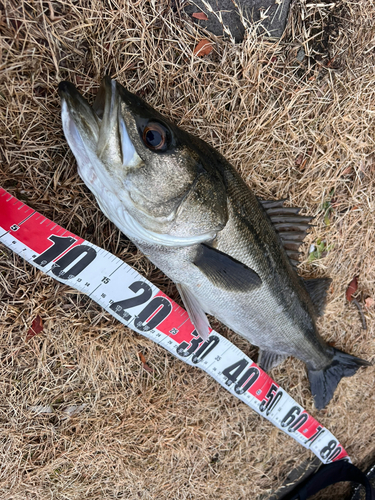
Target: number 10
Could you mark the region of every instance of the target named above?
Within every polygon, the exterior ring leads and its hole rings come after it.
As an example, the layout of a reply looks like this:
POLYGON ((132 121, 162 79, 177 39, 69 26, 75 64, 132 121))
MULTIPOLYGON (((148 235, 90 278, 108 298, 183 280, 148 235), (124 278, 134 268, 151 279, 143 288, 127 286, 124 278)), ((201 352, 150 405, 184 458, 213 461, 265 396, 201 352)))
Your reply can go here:
MULTIPOLYGON (((54 275, 62 279, 70 279, 75 277, 83 271, 96 257, 96 250, 86 245, 80 245, 70 249, 68 252, 59 259, 55 261, 51 270, 54 275)), ((71 246, 78 240, 72 237, 62 237, 54 235, 51 235, 48 239, 53 242, 53 245, 35 259, 34 262, 42 267, 44 267, 66 251, 71 246)))

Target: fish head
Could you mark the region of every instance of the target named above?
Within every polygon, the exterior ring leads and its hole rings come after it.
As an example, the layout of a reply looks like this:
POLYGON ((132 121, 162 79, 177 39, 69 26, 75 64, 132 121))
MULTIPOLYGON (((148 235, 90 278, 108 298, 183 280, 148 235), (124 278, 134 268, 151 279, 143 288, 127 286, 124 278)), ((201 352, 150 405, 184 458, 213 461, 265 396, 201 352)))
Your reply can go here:
POLYGON ((183 246, 211 240, 225 225, 228 218, 226 189, 219 171, 214 166, 214 157, 209 147, 205 143, 185 132, 169 121, 140 98, 127 90, 109 77, 105 77, 92 107, 70 82, 60 82, 59 91, 62 101, 62 119, 65 136, 78 164, 78 171, 87 186, 94 194, 103 212, 130 238, 173 246, 183 246))

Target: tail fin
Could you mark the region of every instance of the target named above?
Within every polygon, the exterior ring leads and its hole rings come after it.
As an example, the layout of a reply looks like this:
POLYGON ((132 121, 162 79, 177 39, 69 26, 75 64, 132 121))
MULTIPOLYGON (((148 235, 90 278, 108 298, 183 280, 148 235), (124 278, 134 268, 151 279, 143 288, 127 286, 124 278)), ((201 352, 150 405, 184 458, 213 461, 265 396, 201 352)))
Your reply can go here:
POLYGON ((323 409, 329 402, 332 398, 335 390, 342 377, 349 377, 355 374, 358 369, 362 366, 370 366, 371 363, 333 348, 334 350, 334 355, 331 364, 327 367, 321 370, 308 369, 308 375, 315 405, 318 410, 323 409))

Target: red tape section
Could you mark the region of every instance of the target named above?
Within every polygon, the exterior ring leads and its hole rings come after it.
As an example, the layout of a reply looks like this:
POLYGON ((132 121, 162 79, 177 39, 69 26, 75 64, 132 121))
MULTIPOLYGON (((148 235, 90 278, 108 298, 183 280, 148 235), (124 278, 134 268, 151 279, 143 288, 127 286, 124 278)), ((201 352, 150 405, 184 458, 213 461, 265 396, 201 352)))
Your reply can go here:
POLYGON ((229 391, 305 447, 311 449, 324 464, 340 460, 350 461, 347 453, 335 437, 311 416, 245 354, 215 331, 211 332, 208 340, 204 342, 198 335, 185 310, 179 306, 132 268, 115 256, 66 230, 30 208, 0 187, 0 241, 33 265, 55 279, 87 294, 123 324, 161 345, 178 358, 193 366, 199 366, 229 391))

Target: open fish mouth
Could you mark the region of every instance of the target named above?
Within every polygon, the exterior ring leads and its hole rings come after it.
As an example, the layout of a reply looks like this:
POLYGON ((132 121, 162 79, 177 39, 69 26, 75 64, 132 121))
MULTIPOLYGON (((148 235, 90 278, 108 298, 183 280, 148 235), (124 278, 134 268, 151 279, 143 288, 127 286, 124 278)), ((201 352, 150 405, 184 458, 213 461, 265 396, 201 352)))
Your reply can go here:
POLYGON ((120 112, 119 95, 116 82, 108 77, 104 77, 95 100, 92 106, 88 103, 71 83, 64 81, 59 83, 59 92, 62 102, 62 121, 64 133, 69 145, 77 160, 79 173, 85 182, 93 182, 97 176, 104 186, 112 191, 114 187, 111 177, 121 175, 123 169, 139 162, 139 158, 127 132, 125 124, 120 112))
POLYGON ((100 128, 104 130, 101 126, 104 116, 106 124, 113 113, 117 93, 116 88, 116 82, 107 77, 102 80, 95 101, 91 107, 88 102, 78 91, 74 85, 66 80, 59 83, 58 89, 62 102, 62 116, 64 129, 64 133, 72 127, 73 135, 77 132, 74 128, 90 130, 97 143, 99 139, 100 128))
POLYGON ((104 77, 94 103, 91 107, 71 82, 62 81, 59 85, 59 93, 62 103, 61 115, 64 134, 77 162, 79 175, 96 198, 102 211, 110 219, 126 234, 131 237, 140 232, 141 227, 128 211, 132 204, 129 195, 124 187, 124 172, 128 166, 140 160, 130 139, 120 112, 119 95, 116 82, 108 77, 104 77))

